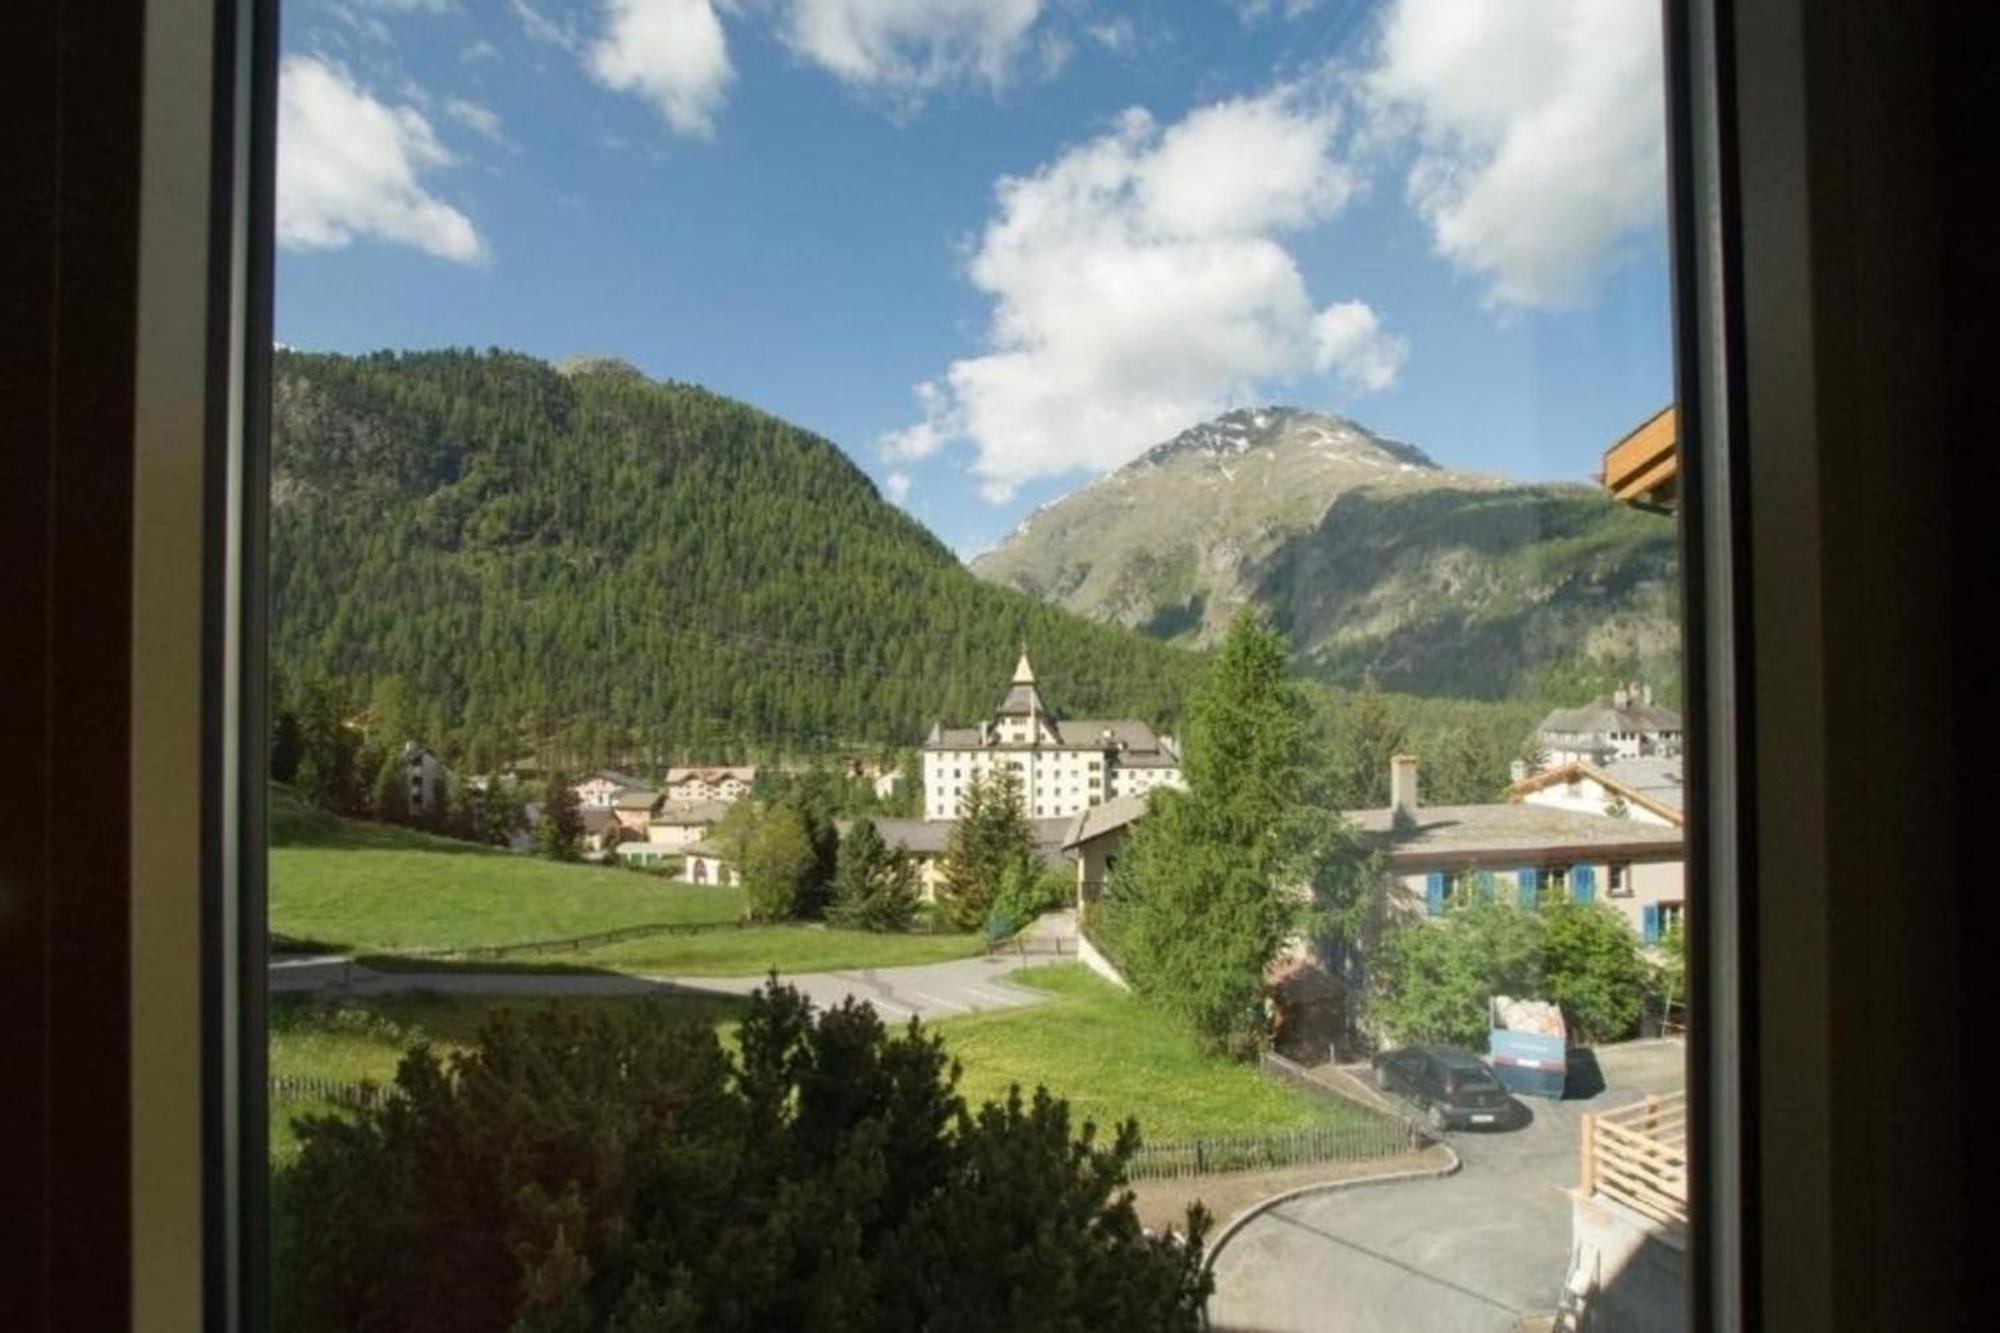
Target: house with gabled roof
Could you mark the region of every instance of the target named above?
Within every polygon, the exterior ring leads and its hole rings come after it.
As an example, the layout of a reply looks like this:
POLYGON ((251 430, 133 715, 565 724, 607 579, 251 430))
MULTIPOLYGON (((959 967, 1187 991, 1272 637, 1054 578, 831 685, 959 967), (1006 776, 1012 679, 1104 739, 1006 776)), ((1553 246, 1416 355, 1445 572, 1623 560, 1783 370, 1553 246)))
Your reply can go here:
POLYGON ((1520 778, 1504 793, 1507 800, 1680 828, 1684 823, 1682 761, 1679 756, 1649 756, 1608 761, 1600 766, 1576 759, 1520 778))

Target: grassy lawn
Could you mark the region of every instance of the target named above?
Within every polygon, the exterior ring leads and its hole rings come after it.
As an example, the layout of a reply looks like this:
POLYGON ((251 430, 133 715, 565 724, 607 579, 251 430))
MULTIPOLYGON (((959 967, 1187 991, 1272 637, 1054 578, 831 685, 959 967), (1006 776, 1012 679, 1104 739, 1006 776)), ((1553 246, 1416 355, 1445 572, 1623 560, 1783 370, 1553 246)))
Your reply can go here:
POLYGON ((400 827, 345 820, 305 807, 281 789, 273 789, 269 927, 277 935, 365 953, 496 945, 579 936, 645 924, 725 922, 736 920, 744 905, 741 890, 687 885, 621 869, 562 864, 426 835, 400 827))
POLYGON ((1263 1132, 1333 1124, 1367 1113, 1297 1093, 1259 1075, 1255 1069, 1203 1051, 1191 1036, 1076 963, 1014 972, 1008 980, 1051 992, 1058 998, 1047 1004, 950 1020, 935 1025, 964 1066, 961 1089, 969 1103, 1004 1098, 1010 1083, 1019 1083, 1026 1094, 1039 1084, 1070 1102, 1075 1120, 1094 1119, 1102 1130, 1129 1116, 1138 1118, 1145 1139, 1159 1142, 1222 1134, 1263 1132))
MULTIPOLYGON (((1320 1126, 1367 1118, 1367 1111, 1302 1095, 1260 1076, 1254 1069, 1205 1052, 1186 1034, 1076 964, 1019 971, 1009 979, 1052 993, 1047 1004, 944 1021, 934 1025, 963 1066, 961 1092, 972 1103, 1004 1098, 1012 1082, 1029 1092, 1040 1083, 1070 1102, 1077 1122, 1090 1118, 1105 1128, 1129 1116, 1138 1118, 1145 1137, 1154 1142, 1320 1126)), ((404 1050, 421 1040, 448 1047, 468 1043, 482 1020, 497 1009, 543 1006, 547 999, 411 993, 325 1003, 281 996, 273 1005, 270 1065, 272 1075, 388 1083, 404 1050)), ((668 1013, 713 1023, 728 1036, 745 1002, 731 997, 689 993, 656 1000, 668 1013)), ((331 1109, 322 1103, 291 1099, 271 1105, 272 1160, 287 1162, 298 1152, 290 1121, 300 1114, 331 1109)), ((559 1001, 571 1005, 627 1007, 650 1002, 638 997, 588 997, 559 1001)))

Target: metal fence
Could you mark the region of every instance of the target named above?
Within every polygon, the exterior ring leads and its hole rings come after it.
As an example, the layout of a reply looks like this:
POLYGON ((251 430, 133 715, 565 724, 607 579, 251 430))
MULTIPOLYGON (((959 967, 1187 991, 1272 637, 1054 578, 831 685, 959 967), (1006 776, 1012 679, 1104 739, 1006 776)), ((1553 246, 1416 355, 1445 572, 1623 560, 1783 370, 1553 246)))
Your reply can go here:
POLYGON ((308 1077, 279 1075, 268 1079, 268 1097, 271 1102, 318 1101, 351 1107, 360 1107, 376 1105, 402 1094, 395 1086, 364 1081, 358 1082, 308 1077))
POLYGON ((1221 1136, 1142 1145, 1128 1168, 1132 1180, 1166 1179, 1334 1163, 1364 1162, 1394 1157, 1421 1150, 1431 1141, 1414 1123, 1373 1115, 1352 1123, 1272 1133, 1221 1136))

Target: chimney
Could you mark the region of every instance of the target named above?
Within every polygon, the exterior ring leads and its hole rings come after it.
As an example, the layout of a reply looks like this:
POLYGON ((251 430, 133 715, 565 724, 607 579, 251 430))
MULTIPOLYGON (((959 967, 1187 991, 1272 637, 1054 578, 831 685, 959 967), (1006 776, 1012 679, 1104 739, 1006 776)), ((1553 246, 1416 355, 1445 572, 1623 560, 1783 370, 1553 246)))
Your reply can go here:
POLYGON ((1419 807, 1418 784, 1418 758, 1412 755, 1397 755, 1392 757, 1390 769, 1390 809, 1392 818, 1398 821, 1413 820, 1419 807))
POLYGON ((1643 704, 1648 707, 1651 707, 1653 703, 1653 692, 1649 684, 1642 687, 1641 693, 1643 704))
POLYGON ((1625 687, 1621 686, 1615 690, 1612 697, 1613 707, 1617 710, 1623 711, 1628 707, 1629 693, 1625 687))

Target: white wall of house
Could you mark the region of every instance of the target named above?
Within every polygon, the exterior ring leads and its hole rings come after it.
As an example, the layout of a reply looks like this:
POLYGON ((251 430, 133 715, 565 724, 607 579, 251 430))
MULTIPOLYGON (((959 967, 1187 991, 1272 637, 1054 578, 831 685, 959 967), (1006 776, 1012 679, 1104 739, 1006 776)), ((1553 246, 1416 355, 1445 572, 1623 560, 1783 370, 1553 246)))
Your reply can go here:
POLYGON ((647 825, 646 831, 648 844, 670 851, 678 851, 702 840, 707 834, 711 826, 702 824, 670 823, 652 822, 647 825))
MULTIPOLYGON (((1578 775, 1567 783, 1553 783, 1528 793, 1520 798, 1524 803, 1597 815, 1607 815, 1617 795, 1594 778, 1578 775)), ((1658 826, 1675 827, 1674 822, 1635 802, 1625 801, 1626 816, 1635 822, 1658 826)))
POLYGON ((722 858, 712 853, 688 853, 683 877, 688 883, 702 885, 734 885, 737 881, 736 871, 722 858))
POLYGON ((939 749, 924 752, 925 819, 950 820, 960 817, 963 798, 975 776, 990 781, 1003 770, 1012 770, 1019 781, 1027 818, 1067 818, 1118 795, 1148 791, 1162 785, 1182 785, 1180 769, 1173 767, 1127 768, 1118 764, 1116 750, 1035 748, 1017 750, 939 749))
MULTIPOLYGON (((1535 865, 1538 891, 1546 902, 1555 872, 1562 871, 1561 888, 1564 900, 1572 900, 1576 869, 1588 867, 1592 887, 1590 900, 1616 908, 1644 943, 1653 943, 1684 910, 1686 898, 1684 863, 1678 860, 1633 862, 1604 858, 1559 866, 1535 865)), ((1432 874, 1441 874, 1447 899, 1455 892, 1478 893, 1478 872, 1485 869, 1493 874, 1493 892, 1496 902, 1520 903, 1520 881, 1518 868, 1463 865, 1390 871, 1390 909, 1426 915, 1432 900, 1432 874)))
POLYGON ((595 808, 611 808, 617 795, 623 788, 618 784, 602 778, 594 778, 577 785, 574 789, 581 804, 595 808))

